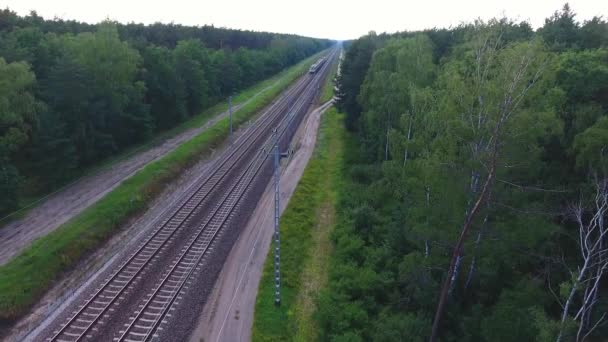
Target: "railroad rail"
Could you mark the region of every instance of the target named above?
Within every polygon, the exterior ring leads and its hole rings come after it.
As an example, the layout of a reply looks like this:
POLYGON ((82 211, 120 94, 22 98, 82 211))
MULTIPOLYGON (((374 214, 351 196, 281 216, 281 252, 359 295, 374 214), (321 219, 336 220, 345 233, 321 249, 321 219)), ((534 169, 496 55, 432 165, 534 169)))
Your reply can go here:
POLYGON ((240 200, 266 161, 267 155, 259 151, 251 153, 261 141, 268 140, 266 135, 271 128, 276 126, 280 127, 279 134, 284 137, 296 115, 288 115, 286 120, 282 115, 286 110, 290 113, 301 112, 315 92, 314 87, 318 88, 319 76, 315 75, 311 79, 303 78, 294 85, 261 116, 252 127, 236 140, 229 150, 212 165, 210 174, 201 182, 196 182, 189 190, 185 200, 173 208, 167 208, 167 212, 173 211, 127 259, 71 316, 53 335, 49 340, 54 341, 72 342, 92 338, 100 326, 127 293, 130 287, 138 281, 146 270, 168 245, 174 244, 175 237, 186 227, 193 224, 191 219, 207 205, 211 205, 212 194, 222 185, 229 189, 214 206, 201 225, 198 225, 176 260, 163 275, 159 285, 155 287, 141 308, 124 328, 119 331, 120 337, 114 339, 121 341, 145 341, 156 336, 154 332, 163 321, 172 305, 176 303, 179 294, 196 267, 210 250, 213 242, 220 233, 222 227, 238 206, 240 200), (228 176, 240 169, 243 169, 233 180, 228 176), (248 161, 246 157, 252 154, 253 158, 248 161))
MULTIPOLYGON (((179 206, 175 212, 155 230, 152 234, 92 296, 83 305, 50 340, 55 341, 79 341, 89 333, 94 326, 100 321, 113 305, 145 269, 153 258, 161 252, 162 248, 170 242, 172 237, 184 226, 192 215, 202 204, 212 191, 247 152, 249 139, 259 133, 266 123, 272 120, 274 116, 263 116, 263 122, 252 129, 235 141, 238 145, 222 158, 219 159, 217 165, 213 167, 210 175, 189 195, 187 200, 179 206)), ((272 112, 284 102, 278 101, 268 110, 272 112)), ((300 83, 292 90, 297 93, 304 83, 300 83)), ((286 96, 283 101, 288 102, 289 100, 286 96)))
MULTIPOLYGON (((115 341, 128 342, 141 342, 160 337, 153 332, 158 329, 171 308, 176 302, 180 294, 197 266, 211 248, 212 244, 219 234, 221 228, 231 216, 254 178, 268 159, 268 154, 262 151, 258 153, 258 158, 253 159, 237 183, 227 192, 222 200, 215 208, 212 214, 208 217, 196 236, 183 251, 181 255, 165 276, 159 285, 135 314, 126 328, 120 332, 120 337, 114 339, 115 341)), ((297 116, 291 115, 282 121, 276 133, 279 140, 286 135, 288 129, 297 116)), ((299 112, 309 103, 309 96, 302 96, 294 106, 292 114, 299 112)), ((268 148, 276 138, 272 137, 266 142, 268 148)))
POLYGON ((162 280, 160 284, 154 291, 118 339, 118 341, 135 342, 146 341, 162 321, 170 307, 176 300, 190 276, 205 254, 210 248, 220 229, 232 213, 241 197, 259 170, 256 164, 261 164, 257 158, 250 162, 247 170, 224 196, 222 200, 216 205, 212 213, 201 226, 196 235, 183 250, 181 255, 162 280))

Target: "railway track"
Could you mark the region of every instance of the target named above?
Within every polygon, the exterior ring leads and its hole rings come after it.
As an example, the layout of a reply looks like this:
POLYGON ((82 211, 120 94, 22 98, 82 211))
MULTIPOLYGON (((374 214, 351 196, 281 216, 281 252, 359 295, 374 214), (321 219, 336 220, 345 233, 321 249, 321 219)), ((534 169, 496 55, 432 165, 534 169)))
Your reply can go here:
POLYGON ((172 304, 174 304, 179 294, 183 289, 188 279, 205 254, 210 248, 220 229, 229 218, 237 204, 259 169, 255 164, 260 164, 259 160, 254 159, 247 168, 247 170, 225 195, 223 199, 216 205, 212 213, 202 225, 197 234, 183 250, 178 259, 163 278, 160 284, 147 300, 133 319, 117 340, 129 342, 146 341, 155 329, 159 326, 172 304))
POLYGON ((222 228, 235 214, 240 202, 268 161, 268 156, 261 147, 269 142, 269 133, 274 127, 278 127, 279 141, 288 142, 293 131, 307 110, 310 102, 317 93, 324 71, 311 77, 303 77, 278 100, 214 163, 208 176, 191 188, 186 197, 177 207, 167 209, 168 215, 124 262, 89 297, 47 340, 68 342, 98 339, 100 330, 105 330, 104 322, 109 321, 120 308, 122 302, 136 291, 129 292, 147 276, 145 272, 161 259, 172 260, 160 275, 160 281, 145 294, 143 302, 121 327, 113 337, 116 341, 147 341, 159 336, 156 332, 161 330, 173 306, 178 304, 180 295, 184 293, 188 280, 213 248, 213 244, 222 232, 222 228), (171 258, 170 249, 176 250, 177 257, 171 258), (186 240, 181 249, 178 241, 186 240))

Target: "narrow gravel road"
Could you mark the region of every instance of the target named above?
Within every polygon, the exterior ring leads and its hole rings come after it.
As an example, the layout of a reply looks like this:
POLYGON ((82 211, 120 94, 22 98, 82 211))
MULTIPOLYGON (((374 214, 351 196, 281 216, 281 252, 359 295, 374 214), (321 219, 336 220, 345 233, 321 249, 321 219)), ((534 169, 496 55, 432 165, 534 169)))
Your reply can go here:
MULTIPOLYGON (((200 127, 189 129, 149 149, 131 156, 97 173, 80 179, 63 189, 53 194, 27 213, 25 217, 14 221, 0 228, 0 266, 6 263, 12 258, 38 238, 49 233, 96 202, 126 179, 130 177, 149 163, 161 158, 228 115, 227 111, 212 118, 200 127)), ((232 107, 237 110, 268 89, 268 87, 259 92, 243 103, 232 107)))
MULTIPOLYGON (((273 232, 273 225, 274 191, 271 185, 268 186, 250 219, 230 253, 225 263, 213 290, 206 303, 197 326, 191 335, 190 342, 245 341, 250 341, 254 310, 258 286, 261 278, 263 267, 270 245, 273 232)), ((304 123, 300 128, 294 140, 296 150, 293 156, 283 168, 280 181, 280 209, 282 213, 295 189, 314 150, 321 115, 332 103, 328 102, 311 112, 304 123)))

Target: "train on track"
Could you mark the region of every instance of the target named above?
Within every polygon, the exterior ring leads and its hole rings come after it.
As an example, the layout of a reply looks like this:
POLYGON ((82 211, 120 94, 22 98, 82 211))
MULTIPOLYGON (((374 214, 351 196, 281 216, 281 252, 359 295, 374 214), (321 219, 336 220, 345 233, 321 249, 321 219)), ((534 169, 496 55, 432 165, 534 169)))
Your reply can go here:
POLYGON ((309 70, 309 74, 315 74, 320 68, 322 66, 326 59, 326 57, 321 57, 320 59, 311 66, 309 70))
POLYGON ((330 63, 324 63, 336 53, 316 61, 313 77, 303 77, 292 85, 265 110, 262 115, 210 164, 208 171, 200 176, 182 195, 180 199, 170 206, 149 226, 150 230, 132 248, 123 252, 100 278, 83 290, 82 294, 49 321, 49 325, 36 333, 35 341, 65 342, 92 341, 139 342, 184 340, 188 333, 187 328, 196 318, 204 302, 201 298, 201 290, 212 286, 243 225, 247 222, 273 174, 272 159, 266 150, 277 141, 281 150, 287 149, 300 124, 318 95, 330 63))

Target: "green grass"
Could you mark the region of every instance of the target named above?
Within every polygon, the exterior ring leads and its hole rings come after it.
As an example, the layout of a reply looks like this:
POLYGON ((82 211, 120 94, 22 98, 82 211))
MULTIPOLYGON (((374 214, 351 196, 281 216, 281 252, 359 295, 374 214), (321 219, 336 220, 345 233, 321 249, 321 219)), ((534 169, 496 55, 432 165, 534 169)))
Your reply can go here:
POLYGON ((286 209, 281 218, 281 242, 282 302, 279 307, 274 306, 273 261, 271 249, 267 258, 256 302, 252 337, 253 341, 316 341, 316 322, 313 318, 319 291, 327 281, 327 262, 331 253, 331 242, 329 236, 334 224, 334 212, 336 197, 342 173, 343 137, 342 115, 331 107, 323 116, 314 154, 308 164, 286 209))
MULTIPOLYGON (((75 266, 77 262, 100 246, 110 237, 131 217, 144 210, 155 196, 160 192, 185 169, 206 155, 227 137, 229 130, 229 118, 224 118, 162 158, 149 164, 109 193, 95 204, 51 233, 35 241, 32 245, 6 264, 0 267, 0 326, 24 315, 61 275, 75 266)), ((287 86, 303 74, 318 56, 314 56, 287 70, 276 82, 267 81, 273 86, 233 114, 233 125, 237 127, 250 119, 261 109, 270 103, 287 86)))
POLYGON ((320 98, 320 103, 324 103, 332 99, 334 95, 334 78, 336 74, 338 66, 338 62, 336 60, 331 66, 331 68, 323 87, 320 98))

